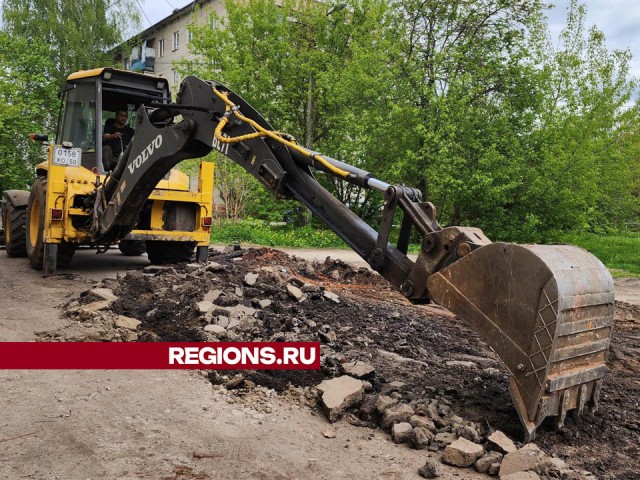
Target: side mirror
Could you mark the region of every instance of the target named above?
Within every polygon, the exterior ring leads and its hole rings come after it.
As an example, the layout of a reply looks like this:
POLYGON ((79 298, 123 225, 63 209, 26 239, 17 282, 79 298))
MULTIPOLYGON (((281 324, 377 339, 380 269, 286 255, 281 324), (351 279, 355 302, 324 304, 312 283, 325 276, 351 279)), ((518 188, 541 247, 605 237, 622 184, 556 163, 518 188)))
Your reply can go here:
POLYGON ((48 142, 48 134, 41 134, 31 133, 30 136, 31 140, 34 141, 44 142, 48 142))

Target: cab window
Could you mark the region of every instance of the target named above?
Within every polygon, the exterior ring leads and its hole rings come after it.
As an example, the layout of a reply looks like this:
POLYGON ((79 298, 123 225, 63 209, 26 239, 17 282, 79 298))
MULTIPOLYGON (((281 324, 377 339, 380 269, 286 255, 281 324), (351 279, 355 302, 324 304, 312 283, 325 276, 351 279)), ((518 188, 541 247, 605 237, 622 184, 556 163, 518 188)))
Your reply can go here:
POLYGON ((74 146, 82 149, 82 165, 88 168, 95 167, 96 140, 95 136, 96 124, 95 80, 90 80, 82 80, 69 85, 65 95, 64 111, 57 138, 56 143, 70 142, 74 146))
POLYGON ((95 81, 91 80, 75 83, 66 93, 66 103, 61 126, 57 143, 67 142, 71 142, 73 146, 82 148, 83 152, 95 152, 96 147, 95 130, 96 111, 95 90, 95 81))

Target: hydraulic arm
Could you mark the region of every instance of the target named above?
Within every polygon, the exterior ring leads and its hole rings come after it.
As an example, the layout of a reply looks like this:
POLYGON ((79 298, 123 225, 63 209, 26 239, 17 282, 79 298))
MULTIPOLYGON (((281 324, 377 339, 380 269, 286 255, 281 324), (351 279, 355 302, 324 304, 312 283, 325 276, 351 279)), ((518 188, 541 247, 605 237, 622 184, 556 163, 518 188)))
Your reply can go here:
POLYGON ((407 298, 416 303, 434 301, 450 309, 475 329, 498 355, 512 375, 510 391, 528 439, 534 439, 536 429, 547 416, 555 416, 561 426, 568 411, 597 407, 613 321, 614 296, 611 277, 601 262, 584 250, 570 246, 545 246, 492 243, 478 228, 460 227, 442 228, 436 220, 435 206, 422 200, 419 191, 408 187, 391 185, 375 178, 368 172, 297 145, 292 138, 275 132, 268 122, 240 97, 219 83, 188 77, 183 81, 175 104, 156 104, 150 112, 141 107, 134 140, 102 190, 104 198, 98 213, 100 235, 118 237, 126 233, 147 195, 172 166, 186 158, 202 156, 215 149, 243 167, 275 195, 300 201, 407 298), (385 201, 379 230, 372 228, 322 187, 314 177, 311 168, 325 172, 344 181, 383 192, 385 201), (423 237, 419 258, 414 262, 406 254, 413 228, 423 237), (397 245, 390 245, 389 240, 394 215, 399 209, 403 218, 397 245), (183 119, 175 125, 171 120, 179 115, 183 119))

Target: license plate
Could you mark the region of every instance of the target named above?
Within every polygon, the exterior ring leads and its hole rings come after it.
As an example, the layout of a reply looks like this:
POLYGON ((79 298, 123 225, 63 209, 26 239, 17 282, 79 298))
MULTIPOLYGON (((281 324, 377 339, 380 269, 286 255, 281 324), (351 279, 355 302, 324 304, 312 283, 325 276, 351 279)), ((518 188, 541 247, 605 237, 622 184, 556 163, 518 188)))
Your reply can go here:
POLYGON ((75 167, 79 167, 81 164, 81 160, 82 148, 74 148, 54 147, 53 152, 52 163, 53 165, 75 167))

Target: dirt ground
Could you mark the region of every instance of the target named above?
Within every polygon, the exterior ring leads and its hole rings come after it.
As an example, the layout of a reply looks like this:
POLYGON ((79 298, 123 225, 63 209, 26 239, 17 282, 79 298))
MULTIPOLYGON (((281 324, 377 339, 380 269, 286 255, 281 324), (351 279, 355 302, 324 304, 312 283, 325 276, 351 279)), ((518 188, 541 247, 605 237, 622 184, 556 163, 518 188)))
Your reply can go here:
MULTIPOLYGON (((345 422, 335 423, 336 438, 325 438, 321 433, 331 426, 325 418, 305 406, 269 391, 246 396, 227 395, 213 388, 211 382, 200 373, 187 371, 0 371, 0 404, 5 412, 0 419, 0 479, 59 479, 290 479, 301 478, 334 479, 414 479, 430 453, 392 444, 387 433, 355 427, 345 422)), ((77 323, 60 315, 62 306, 103 278, 148 265, 146 258, 125 258, 112 251, 99 257, 90 251, 79 251, 71 267, 50 278, 44 278, 28 267, 25 259, 10 259, 0 250, 0 341, 35 341, 42 333, 64 328, 77 323)), ((488 477, 473 472, 443 466, 443 479, 479 479, 488 477)))
MULTIPOLYGON (((217 372, 206 377, 197 372, 63 371, 3 371, 0 399, 10 413, 0 421, 0 478, 418 478, 417 470, 433 452, 393 444, 384 430, 353 426, 346 420, 335 424, 336 439, 322 436, 330 425, 307 394, 320 380, 341 374, 341 363, 347 360, 367 361, 376 368, 369 397, 385 390, 392 381, 404 382, 398 395, 415 403, 438 400, 480 430, 498 427, 517 441, 522 433, 507 390, 507 377, 499 361, 464 324, 440 307, 410 305, 373 273, 334 261, 323 261, 327 255, 354 262, 351 253, 296 251, 300 257, 321 261, 311 264, 272 250, 250 250, 211 258, 223 268, 191 278, 184 267, 143 276, 146 259, 80 252, 71 268, 44 280, 21 259, 9 259, 0 251, 0 341, 68 340, 217 340, 202 330, 207 321, 193 306, 208 290, 219 289, 218 314, 235 305, 255 306, 258 300, 268 298, 274 303, 258 315, 259 321, 233 333, 238 340, 321 340, 324 360, 321 372, 248 373, 243 377, 245 389, 229 390, 222 387, 235 373, 217 372), (133 317, 143 322, 134 338, 105 324, 102 317, 83 318, 77 308, 96 299, 82 293, 99 282, 120 296, 109 313, 133 317), (281 282, 298 282, 309 297, 300 302, 287 296, 281 282), (252 288, 241 281, 248 272, 259 272, 261 281, 252 288), (338 295, 339 303, 326 300, 324 290, 338 295)), ((610 364, 599 411, 557 432, 544 424, 537 443, 549 454, 565 459, 570 465, 592 471, 599 479, 639 478, 637 462, 640 440, 638 327, 640 307, 632 305, 640 287, 633 278, 616 281, 618 304, 610 364)), ((468 469, 444 468, 442 478, 490 478, 468 469)), ((352 411, 351 423, 380 421, 369 417, 364 407, 352 411)))

